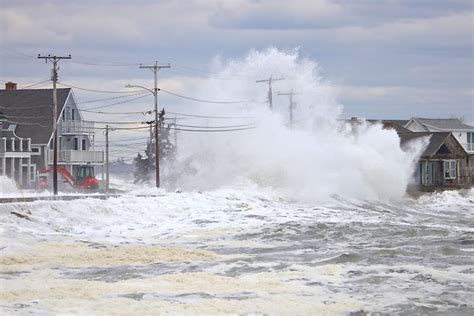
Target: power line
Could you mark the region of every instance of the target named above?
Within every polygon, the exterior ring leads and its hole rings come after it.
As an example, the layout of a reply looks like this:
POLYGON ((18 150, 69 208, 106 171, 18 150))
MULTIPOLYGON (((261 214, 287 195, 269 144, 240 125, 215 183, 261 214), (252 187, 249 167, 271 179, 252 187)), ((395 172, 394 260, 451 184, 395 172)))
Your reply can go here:
POLYGON ((78 104, 83 104, 99 102, 111 100, 116 99, 124 98, 133 96, 138 95, 147 94, 147 92, 140 91, 135 94, 131 94, 127 95, 113 97, 100 99, 91 100, 75 103, 78 104))
POLYGON ((187 129, 175 128, 171 128, 171 130, 181 131, 194 132, 213 132, 211 133, 218 132, 226 132, 241 131, 253 129, 255 129, 255 127, 250 127, 246 128, 240 128, 232 129, 214 130, 210 130, 204 129, 206 130, 192 129, 187 129))
POLYGON ((247 103, 251 100, 239 101, 219 101, 207 100, 199 99, 182 95, 169 91, 168 91, 161 88, 159 90, 168 94, 178 97, 193 101, 206 103, 223 104, 232 104, 247 103))
POLYGON ((116 105, 123 104, 140 99, 144 98, 149 96, 149 94, 145 94, 138 97, 122 101, 105 105, 101 106, 94 107, 87 110, 79 110, 82 111, 88 111, 92 110, 99 109, 116 105))
POLYGON ((0 106, 0 109, 17 110, 30 110, 44 108, 52 108, 52 106, 50 105, 47 105, 43 106, 39 106, 33 107, 29 106, 25 107, 10 107, 0 106))
POLYGON ((87 122, 101 124, 141 124, 145 122, 141 121, 97 121, 85 120, 81 120, 81 122, 87 122))
POLYGON ((35 59, 38 57, 35 55, 31 55, 25 54, 21 52, 15 50, 4 46, 2 46, 2 48, 10 52, 11 53, 25 57, 32 58, 30 59, 35 59))
POLYGON ((88 62, 74 61, 74 63, 79 64, 91 66, 96 66, 115 67, 125 67, 136 66, 140 64, 122 64, 116 63, 118 64, 112 63, 96 63, 88 62))
POLYGON ((50 79, 46 79, 44 80, 39 82, 28 84, 20 89, 22 90, 26 89, 36 86, 41 85, 47 82, 48 82, 52 81, 50 79))
POLYGON ((222 119, 249 119, 254 117, 240 116, 242 117, 237 116, 233 117, 234 116, 210 116, 206 115, 188 114, 172 112, 168 112, 166 113, 176 115, 188 117, 203 118, 222 119))
POLYGON ((255 127, 255 125, 249 124, 234 125, 226 126, 198 126, 190 125, 172 124, 179 127, 195 128, 212 129, 229 129, 245 127, 255 127))
POLYGON ((133 93, 137 94, 143 91, 110 91, 93 89, 80 87, 67 84, 60 82, 58 82, 58 84, 71 88, 72 88, 85 91, 101 93, 121 94, 133 94, 133 93))
MULTIPOLYGON (((108 140, 111 142, 115 142, 128 141, 143 140, 143 137, 139 138, 130 138, 122 139, 108 140)), ((98 143, 97 142, 101 143, 106 141, 103 140, 97 140, 94 142, 98 143)))
POLYGON ((102 111, 86 110, 80 110, 78 111, 84 112, 100 114, 120 115, 127 114, 141 114, 145 115, 149 114, 151 115, 155 111, 151 110, 147 111, 142 111, 124 112, 113 112, 105 111, 107 112, 102 111))
POLYGON ((20 122, 9 120, 2 120, 4 121, 13 124, 23 125, 36 126, 47 128, 51 127, 49 126, 47 126, 40 123, 34 122, 35 123, 25 122, 20 122))
POLYGON ((35 119, 41 117, 50 117, 50 115, 38 115, 32 116, 14 115, 9 115, 1 113, 0 114, 0 118, 4 117, 8 118, 12 118, 29 119, 35 119))

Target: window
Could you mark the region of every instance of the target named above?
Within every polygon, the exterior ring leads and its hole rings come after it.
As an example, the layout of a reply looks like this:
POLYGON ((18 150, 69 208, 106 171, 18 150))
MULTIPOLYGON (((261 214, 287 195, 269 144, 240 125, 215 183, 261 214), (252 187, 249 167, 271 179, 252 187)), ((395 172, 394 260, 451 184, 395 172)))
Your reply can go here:
POLYGON ((467 132, 467 150, 470 151, 474 151, 474 132, 467 132))
POLYGON ((444 162, 443 160, 444 178, 447 179, 456 179, 456 161, 454 160, 445 160, 444 162))
POLYGON ((79 150, 78 145, 79 145, 78 138, 74 138, 74 150, 79 150))
POLYGON ((62 137, 60 136, 58 141, 59 143, 59 150, 62 150, 62 137))
POLYGON ((73 120, 74 122, 75 118, 75 110, 73 109, 71 109, 71 120, 73 120))
POLYGON ((86 139, 82 139, 82 150, 86 150, 86 139))

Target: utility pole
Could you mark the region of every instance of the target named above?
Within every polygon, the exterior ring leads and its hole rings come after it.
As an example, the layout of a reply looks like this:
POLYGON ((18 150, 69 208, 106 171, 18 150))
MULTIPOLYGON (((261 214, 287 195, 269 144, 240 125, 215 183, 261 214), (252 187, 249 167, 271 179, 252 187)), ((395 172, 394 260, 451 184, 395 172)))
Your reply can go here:
POLYGON ((175 157, 177 157, 178 151, 178 132, 176 128, 177 128, 177 115, 175 115, 174 120, 174 139, 175 157))
POLYGON ((160 179, 159 156, 159 129, 158 110, 157 91, 158 93, 157 82, 157 72, 162 68, 171 68, 169 64, 165 65, 158 65, 157 61, 155 61, 155 64, 150 66, 142 66, 141 64, 139 68, 146 68, 152 70, 154 74, 154 93, 155 105, 154 109, 155 113, 155 161, 156 169, 155 167, 156 174, 155 172, 156 180, 156 187, 160 188, 160 179))
POLYGON ((270 79, 257 80, 256 83, 267 83, 269 88, 268 93, 268 101, 270 110, 273 111, 272 92, 272 83, 273 81, 277 81, 284 80, 284 78, 273 78, 272 75, 268 78, 270 79))
POLYGON ((284 95, 289 96, 289 114, 290 124, 290 128, 292 128, 293 124, 293 111, 296 107, 296 103, 293 100, 293 96, 298 94, 296 93, 294 93, 293 88, 290 92, 286 93, 282 93, 278 92, 278 95, 282 96, 284 95))
POLYGON ((109 192, 109 125, 106 125, 105 138, 106 136, 106 182, 105 189, 107 195, 109 192))
POLYGON ((148 164, 149 170, 152 170, 153 164, 153 148, 152 143, 154 136, 153 131, 153 127, 154 121, 145 121, 141 123, 143 124, 147 124, 149 127, 149 131, 150 135, 149 136, 149 140, 147 144, 147 148, 148 152, 147 157, 148 155, 148 164))
POLYGON ((46 64, 48 60, 53 64, 52 74, 53 88, 53 95, 52 124, 53 131, 52 135, 53 153, 53 189, 54 195, 58 195, 58 188, 57 165, 57 156, 58 152, 57 147, 57 90, 56 86, 58 79, 58 72, 59 68, 57 64, 61 59, 71 59, 71 55, 65 56, 52 56, 48 54, 47 56, 41 56, 39 53, 37 59, 45 59, 46 64))

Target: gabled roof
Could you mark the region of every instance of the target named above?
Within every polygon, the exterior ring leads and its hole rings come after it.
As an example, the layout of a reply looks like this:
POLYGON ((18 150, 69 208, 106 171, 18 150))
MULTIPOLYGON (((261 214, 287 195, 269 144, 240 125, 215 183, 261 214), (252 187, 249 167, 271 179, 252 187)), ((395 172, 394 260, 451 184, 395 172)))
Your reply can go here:
POLYGON ((404 128, 401 130, 396 130, 400 137, 400 144, 402 148, 408 143, 418 138, 425 137, 429 137, 429 142, 427 146, 421 155, 421 157, 431 157, 436 155, 441 146, 445 143, 448 138, 451 137, 453 142, 459 144, 458 149, 462 149, 465 155, 468 155, 456 139, 451 132, 412 132, 404 128))
MULTIPOLYGON (((47 144, 51 138, 52 130, 52 103, 53 105, 52 89, 23 89, 21 90, 0 90, 0 112, 1 110, 0 118, 11 124, 17 124, 16 135, 23 138, 32 138, 32 144, 47 144)), ((57 112, 58 118, 64 106, 71 91, 70 88, 57 89, 57 112)))
POLYGON ((456 118, 444 119, 440 119, 418 118, 413 118, 403 126, 407 126, 411 121, 415 121, 424 126, 428 128, 428 129, 433 128, 444 131, 474 131, 474 126, 467 125, 460 120, 456 118))

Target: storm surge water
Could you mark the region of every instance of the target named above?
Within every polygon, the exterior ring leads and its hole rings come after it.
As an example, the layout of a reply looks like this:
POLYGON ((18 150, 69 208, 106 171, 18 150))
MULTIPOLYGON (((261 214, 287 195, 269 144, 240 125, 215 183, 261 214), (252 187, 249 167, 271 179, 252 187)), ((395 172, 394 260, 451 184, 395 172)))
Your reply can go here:
MULTIPOLYGON (((473 315, 472 294, 474 290, 474 189, 421 195, 418 199, 404 196, 417 157, 424 144, 415 142, 406 152, 401 150, 397 134, 377 124, 348 124, 340 119, 341 110, 330 85, 320 79, 316 63, 298 56, 298 51, 288 52, 269 49, 261 52, 252 51, 242 60, 216 61, 212 71, 218 79, 208 80, 195 91, 196 98, 211 100, 249 100, 243 103, 207 104, 194 109, 194 113, 203 117, 178 120, 181 130, 200 126, 198 130, 253 128, 248 130, 215 132, 183 132, 179 139, 179 163, 166 169, 165 190, 112 178, 112 187, 122 189, 123 194, 103 200, 90 199, 0 204, 0 314, 5 315, 169 315, 363 315, 394 314, 473 315), (270 76, 286 79, 274 82, 274 112, 265 104, 267 85, 254 81, 270 76), (276 93, 292 90, 296 93, 293 125, 289 126, 288 99, 276 93), (181 170, 178 178, 170 170, 181 170)), ((10 182, 0 178, 1 188, 13 188, 10 182)))
MULTIPOLYGON (((252 51, 242 60, 216 61, 213 69, 216 79, 208 79, 195 93, 204 99, 223 100, 248 100, 244 103, 232 104, 207 104, 194 108, 196 114, 218 116, 204 120, 205 129, 217 126, 256 127, 241 131, 209 133, 187 133, 183 137, 184 149, 180 151, 181 166, 177 169, 185 171, 178 176, 180 187, 190 189, 212 189, 250 182, 262 187, 271 188, 296 199, 319 200, 334 195, 354 198, 388 200, 401 198, 404 194, 422 145, 414 146, 413 150, 405 152, 400 149, 399 137, 394 130, 384 130, 381 125, 368 125, 363 122, 353 125, 340 119, 342 107, 336 100, 336 94, 331 85, 321 79, 317 62, 300 57, 297 50, 288 52, 272 48, 262 51, 252 51), (263 79, 271 77, 279 80, 273 81, 273 112, 267 101, 268 83, 256 83, 256 79, 263 79), (293 119, 290 123, 288 96, 278 96, 279 92, 287 93, 292 90, 296 93, 293 98, 296 105, 293 111, 293 119)), ((195 124, 203 124, 203 119, 195 119, 195 124)))

